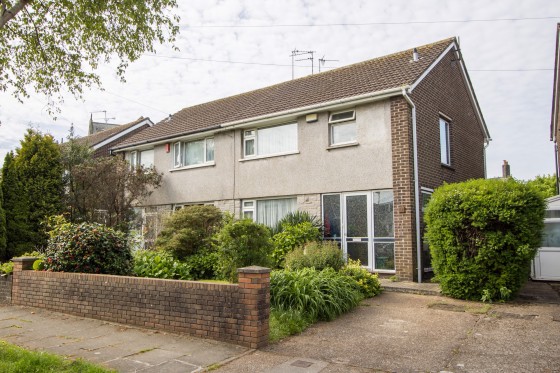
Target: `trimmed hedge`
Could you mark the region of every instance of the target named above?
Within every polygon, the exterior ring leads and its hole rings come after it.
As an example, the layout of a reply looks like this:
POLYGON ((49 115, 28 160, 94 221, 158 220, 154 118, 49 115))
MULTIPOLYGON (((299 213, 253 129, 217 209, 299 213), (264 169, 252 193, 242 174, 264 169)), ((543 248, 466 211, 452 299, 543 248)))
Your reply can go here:
POLYGON ((535 189, 512 179, 506 180, 494 179, 492 180, 473 180, 462 183, 445 185, 437 189, 432 196, 426 210, 425 219, 427 224, 426 239, 430 246, 434 271, 443 293, 456 298, 488 301, 509 299, 516 294, 530 274, 530 263, 540 245, 545 207, 544 199, 535 189))

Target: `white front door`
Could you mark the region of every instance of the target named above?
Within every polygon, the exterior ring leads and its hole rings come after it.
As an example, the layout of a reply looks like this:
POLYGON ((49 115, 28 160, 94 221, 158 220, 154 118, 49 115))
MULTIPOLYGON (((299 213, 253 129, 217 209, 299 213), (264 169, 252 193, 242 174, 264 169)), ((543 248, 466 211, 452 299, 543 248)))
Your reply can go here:
POLYGON ((359 193, 348 193, 344 195, 343 221, 345 222, 343 230, 343 248, 347 258, 354 260, 360 260, 361 264, 371 269, 372 267, 372 235, 371 231, 372 227, 371 222, 371 194, 367 192, 361 192, 359 193))
POLYGON ((535 280, 560 281, 560 219, 556 218, 545 219, 545 225, 542 237, 541 248, 539 248, 537 254, 532 263, 532 278, 535 280))

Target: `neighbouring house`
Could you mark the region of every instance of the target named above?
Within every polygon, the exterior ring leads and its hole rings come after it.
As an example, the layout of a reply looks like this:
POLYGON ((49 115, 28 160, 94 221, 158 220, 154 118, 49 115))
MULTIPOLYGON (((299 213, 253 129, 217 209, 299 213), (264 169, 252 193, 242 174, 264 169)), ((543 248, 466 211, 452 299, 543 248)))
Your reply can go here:
POLYGON ((555 59, 554 74, 553 89, 552 112, 550 130, 550 140, 554 142, 555 156, 555 171, 557 179, 557 188, 556 186, 557 194, 560 190, 559 173, 560 167, 559 169, 560 162, 559 147, 558 140, 560 136, 560 22, 556 29, 556 40, 555 59))
POLYGON ((324 219, 324 239, 337 241, 348 258, 359 259, 370 271, 396 275, 401 279, 420 281, 431 268, 428 248, 422 244, 422 217, 423 209, 433 190, 444 182, 456 182, 485 177, 485 150, 490 137, 463 60, 457 38, 451 38, 401 52, 183 109, 166 119, 133 135, 114 148, 114 152, 124 153, 133 164, 141 163, 144 157, 153 158, 156 169, 164 174, 163 183, 142 206, 145 217, 173 211, 185 205, 212 204, 226 211, 272 226, 287 213, 296 209, 308 211, 324 219))
POLYGON ((75 140, 78 143, 88 145, 93 151, 93 156, 96 158, 110 155, 110 149, 120 144, 130 137, 134 135, 145 128, 153 126, 153 122, 148 118, 141 117, 134 121, 126 124, 119 125, 115 124, 101 123, 95 122, 94 123, 90 117, 88 136, 80 137, 75 140))

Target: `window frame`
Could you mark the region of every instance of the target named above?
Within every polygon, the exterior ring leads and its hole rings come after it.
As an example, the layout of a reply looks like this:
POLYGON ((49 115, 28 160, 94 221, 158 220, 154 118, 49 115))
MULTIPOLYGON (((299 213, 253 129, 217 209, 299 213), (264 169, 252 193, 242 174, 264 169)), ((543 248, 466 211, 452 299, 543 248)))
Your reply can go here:
POLYGON ((184 140, 173 143, 173 170, 180 169, 194 168, 213 165, 215 164, 215 143, 214 136, 210 136, 202 138, 194 139, 186 141, 184 140), (187 158, 186 154, 187 144, 190 143, 199 142, 203 140, 203 162, 199 163, 192 164, 186 165, 187 158), (208 159, 208 142, 210 139, 212 141, 213 153, 212 151, 213 156, 211 160, 208 159), (177 152, 179 152, 179 161, 177 156, 177 152))
POLYGON ((297 153, 299 150, 299 133, 298 135, 299 128, 298 121, 286 123, 276 125, 263 127, 243 129, 242 135, 243 139, 243 159, 250 159, 272 157, 280 155, 297 153), (295 135, 295 149, 276 152, 270 153, 260 154, 258 150, 259 135, 259 131, 267 129, 275 128, 285 126, 289 126, 291 125, 295 125, 296 132, 295 135), (253 154, 247 154, 247 144, 249 141, 253 141, 253 154), (251 134, 246 134, 251 132, 251 134))
POLYGON ((297 196, 281 196, 283 197, 269 198, 247 199, 243 199, 241 202, 241 217, 244 218, 250 219, 254 222, 258 223, 257 209, 258 211, 257 205, 259 201, 285 200, 294 200, 295 204, 295 208, 294 212, 298 210, 297 205, 297 196), (250 217, 246 217, 244 213, 250 213, 253 215, 250 217), (251 206, 246 204, 251 203, 251 206))
POLYGON ((439 126, 440 160, 441 164, 447 166, 451 166, 451 155, 450 132, 450 120, 440 116, 439 119, 439 126), (442 128, 444 132, 444 136, 442 136, 442 128), (443 158, 445 154, 445 159, 443 158))
POLYGON ((329 113, 329 122, 328 120, 329 128, 329 145, 332 146, 344 145, 349 144, 353 144, 357 143, 357 133, 356 110, 354 109, 345 110, 329 113), (355 136, 353 140, 337 142, 334 141, 334 131, 336 127, 342 128, 341 127, 353 125, 355 128, 355 136), (352 112, 352 116, 348 118, 338 119, 331 119, 338 114, 346 113, 348 112, 352 112))

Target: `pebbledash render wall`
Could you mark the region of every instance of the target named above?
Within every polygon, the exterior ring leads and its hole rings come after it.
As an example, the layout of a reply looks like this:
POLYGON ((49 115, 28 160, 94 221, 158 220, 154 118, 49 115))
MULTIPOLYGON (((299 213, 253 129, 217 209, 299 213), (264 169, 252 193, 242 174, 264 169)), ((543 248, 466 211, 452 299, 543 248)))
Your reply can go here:
POLYGON ((29 270, 35 258, 13 258, 14 266, 12 290, 12 304, 42 308, 74 315, 186 334, 238 344, 252 348, 264 347, 268 343, 270 303, 270 269, 258 267, 239 268, 239 284, 223 284, 104 275, 38 271, 29 270))

